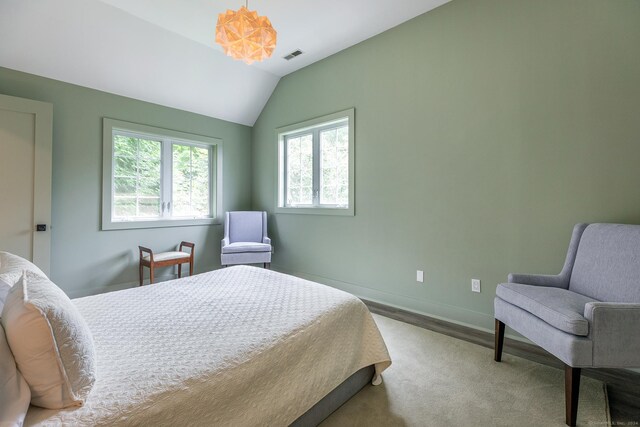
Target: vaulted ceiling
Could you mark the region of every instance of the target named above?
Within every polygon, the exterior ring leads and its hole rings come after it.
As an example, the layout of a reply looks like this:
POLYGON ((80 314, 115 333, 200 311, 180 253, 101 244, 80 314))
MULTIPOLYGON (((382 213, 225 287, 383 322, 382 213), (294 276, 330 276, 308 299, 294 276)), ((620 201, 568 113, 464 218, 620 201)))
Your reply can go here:
POLYGON ((225 56, 214 41, 217 15, 227 9, 236 9, 245 3, 238 0, 0 0, 0 66, 14 69, 83 86, 247 125, 253 125, 281 77, 373 36, 451 0, 373 0, 251 0, 248 8, 269 17, 278 34, 278 45, 272 57, 264 62, 247 65, 225 56), (289 62, 282 58, 298 48, 305 53, 289 62))

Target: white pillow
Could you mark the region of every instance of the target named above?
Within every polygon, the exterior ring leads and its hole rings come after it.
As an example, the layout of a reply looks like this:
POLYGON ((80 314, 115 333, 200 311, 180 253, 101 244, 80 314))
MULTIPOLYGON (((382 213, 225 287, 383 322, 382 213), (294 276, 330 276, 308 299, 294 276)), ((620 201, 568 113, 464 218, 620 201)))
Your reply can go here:
POLYGON ((20 279, 24 270, 31 271, 47 279, 47 276, 34 264, 26 259, 8 252, 0 251, 0 279, 12 286, 20 279))
POLYGON ((17 369, 15 361, 6 339, 4 328, 0 324, 0 426, 7 427, 17 427, 22 426, 28 409, 31 396, 29 388, 25 380, 17 369))
POLYGON ((19 370, 29 385, 31 392, 31 404, 50 409, 57 409, 73 406, 81 406, 92 389, 96 375, 95 354, 92 336, 82 316, 65 293, 49 280, 29 271, 25 271, 24 276, 10 289, 2 314, 2 324, 6 332, 8 342, 19 370))
POLYGON ((11 288, 11 286, 0 278, 0 316, 8 293, 11 288))

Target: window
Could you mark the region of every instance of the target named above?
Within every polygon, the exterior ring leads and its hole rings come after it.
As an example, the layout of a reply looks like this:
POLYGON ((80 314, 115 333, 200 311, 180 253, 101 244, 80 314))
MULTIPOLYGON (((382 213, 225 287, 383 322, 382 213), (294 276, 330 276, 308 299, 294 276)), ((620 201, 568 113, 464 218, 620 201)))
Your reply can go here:
POLYGON ((221 206, 221 152, 222 142, 218 139, 173 131, 108 119, 104 119, 103 212, 102 230, 208 224, 215 223, 221 214, 218 210, 221 206))
POLYGON ((278 129, 278 184, 276 213, 296 213, 354 215, 354 110, 350 109, 316 119, 278 129))

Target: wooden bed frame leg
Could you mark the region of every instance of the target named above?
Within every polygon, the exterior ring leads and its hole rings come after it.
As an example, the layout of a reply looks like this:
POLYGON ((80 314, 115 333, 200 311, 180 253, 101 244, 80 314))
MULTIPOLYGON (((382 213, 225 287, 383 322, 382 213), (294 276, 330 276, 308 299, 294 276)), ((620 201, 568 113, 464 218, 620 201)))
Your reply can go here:
POLYGON ((503 349, 504 338, 505 328, 505 324, 497 319, 495 319, 495 337, 494 358, 495 362, 501 362, 502 353, 503 349))
POLYGON ((571 427, 575 427, 576 425, 580 382, 581 368, 575 368, 565 364, 565 396, 566 418, 566 424, 571 427))

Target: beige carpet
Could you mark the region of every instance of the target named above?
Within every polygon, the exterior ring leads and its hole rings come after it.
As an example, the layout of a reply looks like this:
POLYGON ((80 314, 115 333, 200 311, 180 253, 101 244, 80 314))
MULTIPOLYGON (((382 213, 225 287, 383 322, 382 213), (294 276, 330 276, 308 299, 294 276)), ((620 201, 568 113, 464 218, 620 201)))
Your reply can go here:
MULTIPOLYGON (((383 375, 384 384, 376 387, 368 386, 329 417, 320 426, 564 426, 564 375, 563 371, 505 354, 502 363, 493 362, 493 350, 384 317, 373 315, 386 341, 393 363, 383 375)), ((603 383, 582 376, 578 416, 578 426, 610 426, 608 410, 603 383)))

